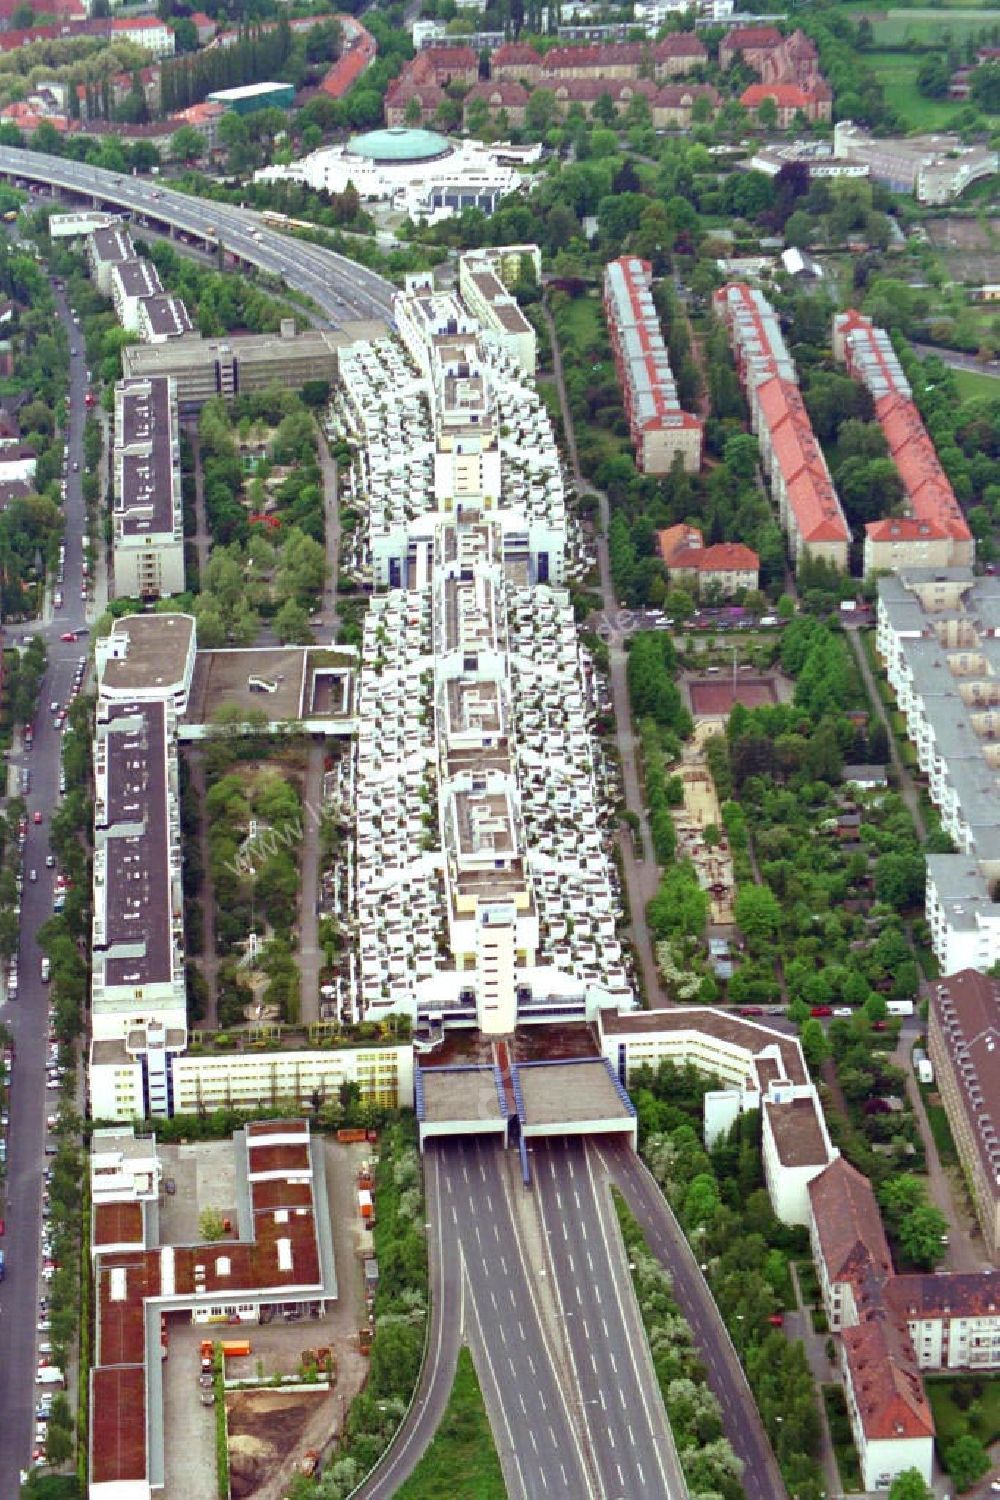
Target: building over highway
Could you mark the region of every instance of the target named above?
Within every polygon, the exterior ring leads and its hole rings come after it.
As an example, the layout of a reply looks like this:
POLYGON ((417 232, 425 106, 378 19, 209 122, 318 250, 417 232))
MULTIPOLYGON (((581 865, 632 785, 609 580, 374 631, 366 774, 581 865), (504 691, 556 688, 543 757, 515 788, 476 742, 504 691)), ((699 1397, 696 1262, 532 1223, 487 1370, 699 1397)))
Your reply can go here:
POLYGON ((113 463, 112 538, 115 595, 155 600, 183 592, 185 585, 183 519, 180 468, 180 445, 175 384, 172 379, 158 377, 147 380, 125 380, 116 385, 113 463))

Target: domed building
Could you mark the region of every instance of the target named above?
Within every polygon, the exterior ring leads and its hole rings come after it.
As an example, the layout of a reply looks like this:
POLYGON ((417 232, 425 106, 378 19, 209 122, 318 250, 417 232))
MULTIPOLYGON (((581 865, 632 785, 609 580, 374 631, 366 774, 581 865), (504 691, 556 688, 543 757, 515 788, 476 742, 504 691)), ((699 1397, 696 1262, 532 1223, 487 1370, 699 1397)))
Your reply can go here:
POLYGON ((450 154, 453 148, 447 138, 430 129, 396 126, 369 131, 352 137, 345 149, 345 155, 355 156, 382 166, 409 166, 438 160, 450 154))
POLYGON ((453 141, 433 130, 419 127, 392 126, 359 133, 342 145, 321 148, 296 163, 266 167, 255 173, 255 181, 299 181, 318 191, 339 194, 352 184, 365 204, 381 204, 412 219, 434 222, 473 206, 490 215, 504 197, 521 187, 519 167, 538 159, 541 146, 516 147, 503 144, 488 146, 472 140, 453 141))

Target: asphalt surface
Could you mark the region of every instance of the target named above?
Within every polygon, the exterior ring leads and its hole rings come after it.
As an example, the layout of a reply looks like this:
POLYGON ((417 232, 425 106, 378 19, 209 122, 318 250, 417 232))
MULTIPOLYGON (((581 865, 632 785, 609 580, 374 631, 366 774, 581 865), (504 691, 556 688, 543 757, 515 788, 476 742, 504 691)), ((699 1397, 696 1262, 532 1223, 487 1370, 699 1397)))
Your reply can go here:
POLYGON ((134 178, 91 166, 19 148, 0 146, 0 176, 26 182, 47 184, 89 200, 96 207, 125 209, 133 214, 135 223, 177 230, 213 243, 209 231, 214 231, 223 247, 242 261, 280 277, 286 286, 309 296, 332 327, 359 318, 389 318, 394 287, 381 277, 346 257, 301 240, 294 240, 264 225, 261 214, 232 205, 214 202, 174 191, 156 179, 134 178))
POLYGON ((707 1381, 720 1403, 724 1433, 744 1466, 741 1482, 746 1500, 782 1500, 788 1494, 739 1360, 708 1287, 684 1235, 659 1188, 637 1155, 629 1147, 604 1141, 589 1148, 622 1193, 644 1232, 648 1248, 671 1274, 674 1297, 691 1331, 705 1369, 707 1381))
POLYGON ((34 747, 13 762, 30 767, 32 779, 24 860, 18 998, 0 1008, 0 1017, 13 1034, 16 1049, 11 1092, 5 1234, 6 1272, 0 1294, 0 1497, 13 1497, 19 1493, 19 1471, 30 1463, 34 1423, 37 1323, 39 1290, 42 1177, 45 1165, 46 1117, 57 1109, 57 1094, 46 1092, 48 1012, 47 989, 40 980, 40 952, 34 934, 52 913, 54 871, 46 868, 49 817, 57 804, 62 741, 48 708, 50 701, 69 702, 76 660, 88 650, 89 635, 74 644, 59 641, 60 633, 85 626, 85 605, 81 595, 85 511, 81 487, 86 380, 83 337, 57 293, 60 315, 70 331, 70 344, 79 351, 70 364, 67 491, 64 508, 66 551, 63 609, 54 613, 50 623, 5 630, 5 641, 40 633, 48 645, 49 661, 34 722, 34 747), (42 811, 43 824, 34 824, 35 809, 42 811), (37 882, 28 879, 30 869, 37 870, 37 882))
POLYGON ((608 1500, 648 1499, 684 1500, 687 1491, 648 1353, 648 1348, 631 1287, 629 1272, 607 1189, 599 1195, 586 1142, 580 1137, 533 1143, 531 1180, 540 1202, 551 1268, 573 1363, 578 1397, 583 1403, 590 1450, 608 1500))

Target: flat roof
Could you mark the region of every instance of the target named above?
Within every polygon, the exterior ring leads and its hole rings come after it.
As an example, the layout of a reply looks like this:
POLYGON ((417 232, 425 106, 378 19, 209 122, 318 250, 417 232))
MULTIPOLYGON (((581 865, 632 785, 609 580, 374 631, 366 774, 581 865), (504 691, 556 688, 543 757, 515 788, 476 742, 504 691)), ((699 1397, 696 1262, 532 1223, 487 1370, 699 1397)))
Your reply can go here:
POLYGON ((129 615, 116 620, 112 628, 111 641, 127 640, 127 653, 122 657, 106 659, 101 674, 101 685, 117 693, 142 690, 182 682, 195 629, 194 617, 188 614, 157 614, 129 615))
POLYGON ((494 1066, 472 1066, 451 1067, 420 1067, 421 1088, 418 1097, 418 1118, 422 1124, 438 1124, 455 1121, 504 1122, 505 1116, 498 1087, 498 1074, 494 1066))
POLYGON ((817 1104, 814 1097, 802 1097, 779 1103, 765 1101, 764 1105, 782 1165, 788 1167, 795 1167, 827 1164, 831 1159, 830 1149, 819 1117, 817 1104))
POLYGON ((192 332, 193 327, 186 305, 181 298, 168 293, 157 293, 143 298, 141 302, 143 313, 153 334, 166 337, 180 337, 192 332))
POLYGON ((142 297, 154 295, 163 291, 162 284, 155 266, 143 257, 116 262, 112 270, 112 279, 117 282, 126 297, 142 297))
POLYGON ((606 1059, 584 1059, 557 1062, 517 1063, 512 1071, 523 1127, 558 1127, 565 1124, 620 1122, 620 1129, 632 1129, 634 1110, 623 1088, 618 1083, 606 1059))

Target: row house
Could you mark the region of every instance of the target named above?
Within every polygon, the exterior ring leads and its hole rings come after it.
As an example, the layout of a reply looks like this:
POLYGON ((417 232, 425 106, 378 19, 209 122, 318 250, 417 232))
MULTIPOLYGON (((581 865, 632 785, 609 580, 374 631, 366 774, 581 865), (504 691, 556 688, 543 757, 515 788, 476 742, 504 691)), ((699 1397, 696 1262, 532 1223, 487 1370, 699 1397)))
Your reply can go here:
POLYGON ((700 39, 690 32, 677 32, 657 42, 619 43, 555 47, 544 54, 524 45, 513 45, 499 48, 491 59, 491 77, 498 79, 512 79, 536 86, 556 80, 576 79, 596 79, 606 81, 646 78, 659 82, 688 73, 708 62, 708 55, 700 39))
POLYGON ((649 263, 627 255, 606 266, 604 282, 604 309, 638 469, 647 474, 668 474, 678 457, 685 472, 694 473, 701 467, 702 423, 698 417, 682 409, 653 299, 649 263))
POLYGON ((824 560, 841 571, 847 571, 850 533, 823 455, 811 425, 776 314, 761 292, 743 283, 729 283, 714 294, 715 310, 726 326, 743 390, 750 408, 752 427, 760 442, 761 460, 796 567, 806 555, 824 560))
POLYGON ((902 566, 971 566, 974 561, 974 539, 911 394, 911 390, 887 333, 854 309, 835 316, 833 327, 834 356, 845 363, 848 372, 868 390, 891 457, 897 469, 906 499, 907 515, 902 518, 890 517, 866 525, 865 574, 892 570, 902 566))
POLYGON ((789 82, 757 83, 748 87, 740 97, 740 102, 749 113, 757 114, 765 101, 771 101, 775 106, 779 128, 786 129, 792 126, 800 116, 810 122, 829 121, 832 117, 833 89, 821 78, 814 78, 805 83, 789 82))

